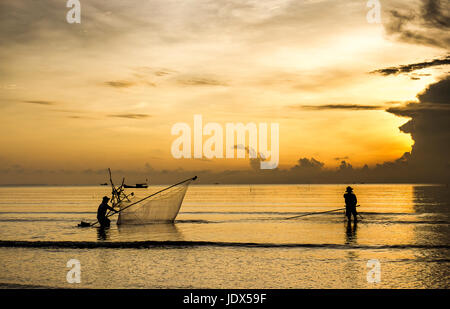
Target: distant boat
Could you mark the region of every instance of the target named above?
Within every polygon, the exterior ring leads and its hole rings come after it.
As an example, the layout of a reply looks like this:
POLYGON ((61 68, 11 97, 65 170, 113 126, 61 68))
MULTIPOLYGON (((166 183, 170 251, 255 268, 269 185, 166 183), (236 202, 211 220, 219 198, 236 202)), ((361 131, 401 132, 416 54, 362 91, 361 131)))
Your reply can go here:
POLYGON ((99 185, 103 186, 107 186, 109 184, 107 183, 103 183, 99 185))
POLYGON ((124 188, 148 188, 148 185, 146 183, 142 183, 140 184, 132 185, 128 185, 124 184, 124 188))

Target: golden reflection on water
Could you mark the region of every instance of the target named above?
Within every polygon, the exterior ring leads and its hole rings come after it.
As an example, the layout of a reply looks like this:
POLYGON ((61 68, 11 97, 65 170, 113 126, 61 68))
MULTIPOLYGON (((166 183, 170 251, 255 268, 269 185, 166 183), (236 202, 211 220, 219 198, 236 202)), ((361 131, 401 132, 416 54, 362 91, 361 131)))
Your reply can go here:
MULTIPOLYGON (((301 214, 343 207, 344 185, 273 185, 231 186, 191 186, 177 220, 172 224, 153 224, 142 226, 111 225, 110 229, 102 230, 94 228, 80 229, 75 227, 80 220, 94 218, 100 192, 98 187, 75 188, 81 202, 73 205, 73 192, 66 188, 15 188, 12 194, 0 187, 0 240, 26 240, 124 242, 124 249, 46 249, 0 248, 0 282, 25 283, 67 287, 59 271, 69 258, 78 258, 83 262, 84 276, 82 287, 121 288, 139 287, 158 288, 355 288, 406 288, 449 287, 449 193, 446 187, 415 185, 354 185, 363 219, 349 224, 342 212, 304 217, 292 221, 285 218, 301 214), (218 246, 135 249, 126 247, 126 243, 144 240, 171 241, 180 240, 191 242, 199 241, 266 244, 271 246, 260 248, 245 246, 224 247, 218 246), (366 281, 367 261, 371 259, 379 259, 382 271, 382 283, 373 286, 366 281), (300 245, 287 248, 282 244, 300 245)), ((153 188, 139 194, 152 192, 153 188)))

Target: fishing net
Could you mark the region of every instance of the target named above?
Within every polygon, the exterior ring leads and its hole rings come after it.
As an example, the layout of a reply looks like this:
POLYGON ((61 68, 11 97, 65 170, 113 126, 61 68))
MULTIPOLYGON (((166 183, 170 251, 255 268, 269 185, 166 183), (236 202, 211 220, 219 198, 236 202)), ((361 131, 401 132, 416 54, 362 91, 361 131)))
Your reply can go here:
POLYGON ((188 187, 192 180, 189 180, 156 194, 148 199, 142 202, 127 208, 130 203, 119 203, 120 211, 117 224, 144 224, 156 222, 167 222, 174 221, 179 211, 188 187))

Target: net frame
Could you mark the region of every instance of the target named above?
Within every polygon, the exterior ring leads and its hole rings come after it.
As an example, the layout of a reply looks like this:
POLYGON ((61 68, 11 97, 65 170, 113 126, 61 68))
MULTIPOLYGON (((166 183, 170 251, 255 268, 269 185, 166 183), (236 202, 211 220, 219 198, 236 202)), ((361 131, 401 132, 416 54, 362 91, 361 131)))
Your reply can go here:
POLYGON ((120 225, 128 224, 132 225, 147 224, 158 222, 173 222, 178 214, 180 209, 189 185, 196 178, 192 178, 179 183, 162 190, 138 202, 132 203, 125 201, 122 202, 117 205, 120 209, 117 224, 120 225), (136 205, 135 203, 140 203, 136 205))

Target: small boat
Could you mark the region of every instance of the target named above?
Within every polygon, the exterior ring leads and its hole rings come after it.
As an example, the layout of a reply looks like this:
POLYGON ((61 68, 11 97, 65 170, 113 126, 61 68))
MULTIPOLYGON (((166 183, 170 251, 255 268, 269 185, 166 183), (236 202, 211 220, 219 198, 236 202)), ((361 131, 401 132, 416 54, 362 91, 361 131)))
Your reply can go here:
POLYGON ((109 184, 107 183, 102 183, 99 185, 103 186, 107 186, 109 184))
POLYGON ((128 185, 124 184, 124 188, 148 188, 148 185, 146 183, 142 183, 140 184, 132 185, 128 185))

